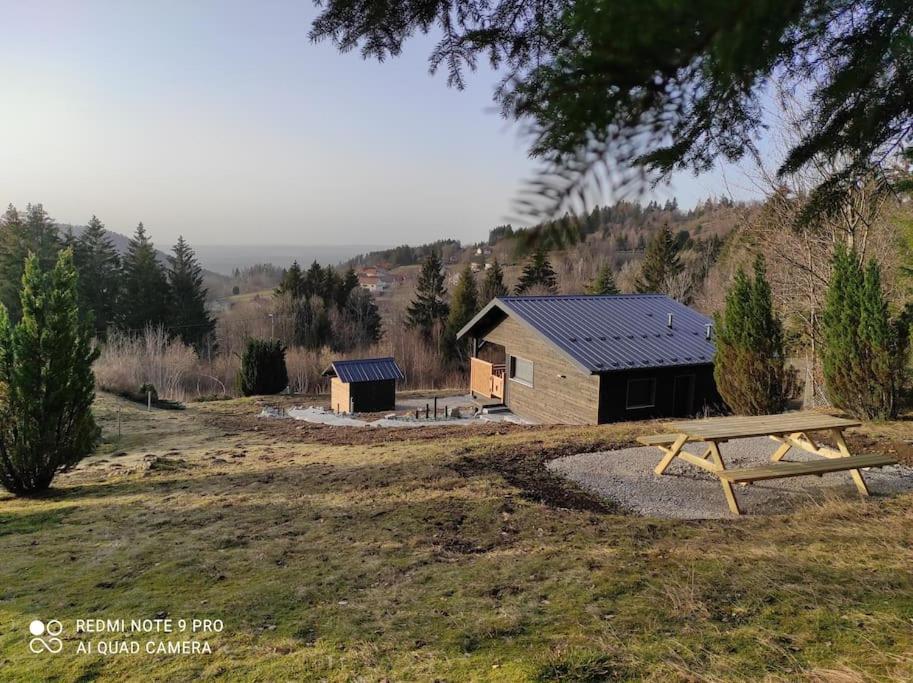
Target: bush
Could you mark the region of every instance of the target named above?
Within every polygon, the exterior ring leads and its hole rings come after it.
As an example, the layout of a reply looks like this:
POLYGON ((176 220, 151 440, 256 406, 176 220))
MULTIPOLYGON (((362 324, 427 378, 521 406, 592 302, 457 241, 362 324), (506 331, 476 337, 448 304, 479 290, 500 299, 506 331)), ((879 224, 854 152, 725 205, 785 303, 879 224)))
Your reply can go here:
POLYGON ((100 434, 91 411, 94 395, 92 364, 98 353, 91 347, 92 332, 88 324, 81 322, 77 304, 77 277, 71 250, 61 252, 55 267, 48 273, 41 272, 37 256, 31 255, 26 261, 20 296, 22 314, 18 325, 11 327, 5 307, 0 304, 0 484, 14 494, 27 494, 47 489, 57 472, 69 470, 96 447, 100 434))
POLYGON ((720 395, 736 414, 753 415, 779 413, 786 409, 788 402, 798 394, 800 388, 796 369, 786 365, 782 328, 773 311, 770 288, 766 280, 763 259, 759 256, 754 265, 754 279, 749 278, 741 269, 737 272, 733 286, 727 294, 725 308, 722 315, 716 315, 716 349, 714 375, 720 395))
POLYGON ((239 387, 244 396, 258 395, 268 395, 280 393, 288 386, 288 375, 285 360, 285 347, 278 341, 253 339, 249 341, 246 349, 242 357, 241 369, 239 375, 239 387))

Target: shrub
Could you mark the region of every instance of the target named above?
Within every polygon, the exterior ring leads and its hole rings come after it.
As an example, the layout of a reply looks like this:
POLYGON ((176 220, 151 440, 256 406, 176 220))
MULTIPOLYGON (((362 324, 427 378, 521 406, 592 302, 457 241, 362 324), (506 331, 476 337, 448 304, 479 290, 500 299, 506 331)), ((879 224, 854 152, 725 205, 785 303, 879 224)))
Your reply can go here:
POLYGON ((799 391, 799 383, 796 370, 786 364, 785 358, 782 325, 773 312, 770 288, 766 280, 764 262, 759 255, 754 266, 754 278, 750 279, 741 269, 737 272, 733 286, 727 294, 724 312, 716 317, 716 349, 714 374, 719 392, 731 409, 737 414, 756 415, 782 412, 799 391))
POLYGON ((860 419, 888 419, 896 416, 903 387, 903 362, 906 350, 907 335, 899 332, 899 323, 890 320, 882 286, 879 266, 871 260, 864 270, 856 253, 840 245, 834 252, 833 273, 826 297, 823 324, 824 347, 822 353, 822 364, 827 394, 833 404, 860 419))
POLYGON ((285 349, 280 341, 251 339, 248 343, 247 347, 242 357, 241 369, 239 375, 239 386, 243 396, 276 394, 284 390, 288 385, 288 375, 285 360, 285 349))
POLYGON ((72 468, 96 447, 100 434, 91 411, 94 395, 92 364, 98 354, 91 344, 92 334, 90 326, 81 321, 77 304, 77 277, 71 250, 61 253, 54 268, 46 273, 41 271, 37 257, 33 253, 26 261, 20 296, 21 320, 12 328, 5 308, 0 304, 0 484, 14 494, 27 494, 47 489, 57 472, 72 468))

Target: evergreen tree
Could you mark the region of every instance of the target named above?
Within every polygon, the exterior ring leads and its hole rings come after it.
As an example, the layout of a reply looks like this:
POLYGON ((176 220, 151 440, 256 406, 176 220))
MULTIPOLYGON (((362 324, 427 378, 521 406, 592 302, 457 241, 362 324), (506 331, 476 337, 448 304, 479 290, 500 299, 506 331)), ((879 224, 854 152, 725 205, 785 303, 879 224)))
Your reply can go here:
POLYGON ((504 282, 503 275, 503 270, 497 259, 494 259, 490 267, 486 272, 479 293, 479 303, 484 306, 493 299, 499 297, 503 297, 508 295, 508 290, 504 282))
POLYGON ((0 485, 16 494, 34 493, 48 488, 57 472, 69 470, 94 449, 101 435, 91 412, 94 395, 93 363, 99 354, 92 346, 91 328, 79 316, 77 275, 71 250, 61 253, 52 271, 43 272, 37 255, 32 254, 25 263, 20 300, 21 321, 12 327, 4 306, 0 306, 0 485))
POLYGON ((557 292, 557 276, 548 259, 546 250, 539 248, 534 251, 530 260, 524 268, 516 289, 516 294, 522 294, 534 290, 543 289, 548 292, 553 293, 557 292))
POLYGON ((736 414, 757 415, 783 412, 790 400, 796 396, 799 389, 796 370, 786 364, 782 326, 774 311, 763 259, 759 256, 754 263, 754 279, 750 279, 741 268, 737 271, 733 285, 727 294, 724 312, 715 316, 715 354, 714 375, 721 396, 736 414))
POLYGON ((472 318, 479 310, 476 281, 471 267, 468 263, 461 273, 458 281, 452 293, 450 309, 445 331, 445 348, 452 359, 463 361, 468 357, 468 340, 457 340, 457 334, 472 318))
POLYGON ((351 331, 350 336, 351 345, 355 348, 363 348, 379 342, 382 336, 382 320, 377 306, 370 292, 357 286, 349 294, 345 310, 345 318, 349 322, 351 331))
POLYGON ((415 297, 408 307, 407 312, 407 325, 419 330, 427 341, 432 341, 436 330, 446 319, 449 313, 449 307, 445 299, 444 274, 441 258, 435 250, 431 250, 423 262, 416 286, 415 297))
POLYGON ((353 267, 348 268, 348 269, 343 277, 339 290, 339 297, 341 301, 340 307, 347 305, 351 294, 360 287, 357 275, 353 267))
POLYGON ((54 266, 61 245, 57 228, 44 210, 41 204, 28 204, 24 218, 11 204, 0 221, 0 301, 7 309, 11 321, 15 323, 19 320, 21 314, 20 289, 26 258, 33 253, 38 257, 40 267, 44 270, 48 270, 54 266))
POLYGON ((124 279, 123 296, 120 319, 124 328, 137 332, 148 326, 166 325, 169 320, 169 302, 170 298, 166 273, 159 261, 153 244, 149 239, 142 223, 139 223, 134 234, 129 243, 128 250, 123 262, 124 279))
POLYGON ((615 281, 611 267, 607 262, 600 269, 596 277, 588 289, 589 294, 594 295, 616 295, 620 294, 615 281))
POLYGON ((679 247, 669 227, 666 223, 650 240, 646 247, 645 255, 641 267, 641 273, 635 285, 636 291, 640 293, 669 293, 671 279, 680 273, 683 268, 679 258, 679 247))
POLYGON ((833 269, 822 318, 823 345, 822 364, 827 394, 833 404, 860 419, 889 419, 896 416, 903 382, 903 367, 907 338, 890 319, 877 264, 872 260, 863 271, 855 252, 838 244, 834 254, 833 269))
POLYGON ((294 337, 295 345, 312 350, 317 350, 332 344, 332 325, 323 299, 317 296, 297 300, 295 308, 294 337))
POLYGON ((239 388, 244 396, 259 395, 273 395, 281 392, 288 387, 288 374, 285 359, 286 350, 279 341, 250 339, 241 360, 241 368, 239 372, 239 388))
POLYGON ((168 325, 184 342, 191 345, 200 352, 206 341, 210 341, 215 327, 215 322, 207 311, 205 303, 207 291, 203 286, 202 269, 198 263, 194 252, 181 235, 173 248, 173 255, 169 256, 170 268, 168 272, 169 292, 171 299, 168 325))
POLYGON ((300 298, 303 294, 303 273, 296 259, 289 268, 283 275, 282 279, 276 291, 277 297, 285 294, 289 295, 292 299, 300 298))
POLYGON ((103 339, 108 329, 116 322, 121 292, 121 264, 119 254, 108 236, 103 223, 94 214, 78 239, 72 240, 72 231, 69 231, 64 244, 73 243, 74 258, 79 277, 80 308, 83 315, 91 315, 94 334, 103 339))
POLYGON ((302 289, 302 297, 309 298, 315 295, 324 296, 326 289, 326 280, 324 270, 315 259, 304 275, 302 289))

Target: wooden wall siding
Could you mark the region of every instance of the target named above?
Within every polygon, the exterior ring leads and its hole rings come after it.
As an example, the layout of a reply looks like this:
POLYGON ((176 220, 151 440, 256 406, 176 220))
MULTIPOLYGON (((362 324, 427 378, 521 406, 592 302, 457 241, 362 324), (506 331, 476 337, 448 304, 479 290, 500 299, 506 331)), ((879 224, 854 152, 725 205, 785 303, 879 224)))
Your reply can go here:
POLYGON ((533 388, 507 378, 505 385, 505 405, 517 415, 545 423, 578 424, 596 424, 598 419, 599 397, 599 377, 585 373, 565 358, 560 352, 534 332, 512 318, 506 318, 487 333, 484 337, 487 341, 504 346, 508 355, 521 356, 534 364, 533 388))
POLYGON ((331 409, 335 412, 349 412, 349 385, 343 382, 337 377, 331 377, 331 409))
POLYGON ((600 376, 599 421, 603 423, 612 421, 645 419, 659 417, 683 417, 700 413, 705 406, 719 408, 722 402, 717 391, 713 375, 713 365, 704 365, 669 368, 659 368, 606 373, 600 376), (636 409, 627 409, 627 380, 641 378, 655 378, 656 382, 655 406, 636 409), (675 377, 686 375, 694 375, 693 400, 690 413, 676 414, 674 399, 675 377))

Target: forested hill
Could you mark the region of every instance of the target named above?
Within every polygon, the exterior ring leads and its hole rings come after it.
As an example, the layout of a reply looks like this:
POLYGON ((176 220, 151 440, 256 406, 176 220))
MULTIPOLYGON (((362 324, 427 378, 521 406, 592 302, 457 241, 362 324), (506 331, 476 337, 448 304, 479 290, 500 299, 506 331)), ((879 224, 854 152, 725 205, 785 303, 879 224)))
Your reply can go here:
MULTIPOLYGON (((685 232, 692 238, 724 237, 730 233, 747 211, 751 211, 757 205, 749 202, 735 202, 727 198, 710 198, 697 204, 692 210, 681 210, 674 199, 661 204, 654 201, 644 204, 622 200, 612 205, 596 206, 587 213, 574 217, 568 216, 529 228, 515 228, 511 225, 498 226, 490 231, 487 239, 465 247, 474 251, 480 247, 489 247, 501 254, 517 254, 527 250, 533 236, 548 249, 559 249, 574 241, 583 241, 588 243, 608 241, 614 251, 633 251, 642 250, 650 236, 666 224, 674 233, 685 232)), ((459 253, 465 249, 458 240, 443 239, 438 241, 417 246, 403 245, 395 248, 370 252, 351 259, 346 265, 381 265, 393 267, 417 264, 433 249, 442 255, 445 262, 460 261, 459 253)))

